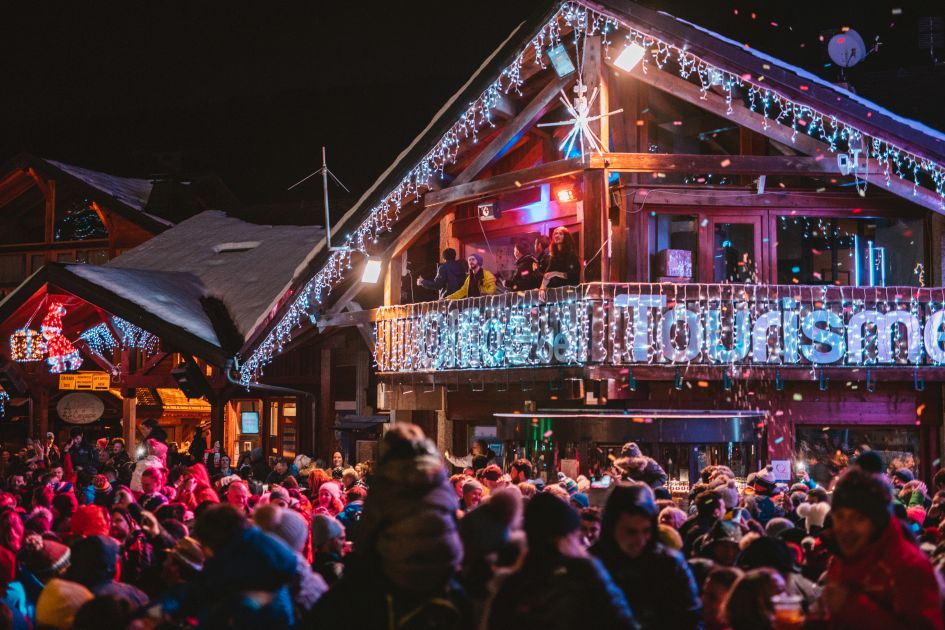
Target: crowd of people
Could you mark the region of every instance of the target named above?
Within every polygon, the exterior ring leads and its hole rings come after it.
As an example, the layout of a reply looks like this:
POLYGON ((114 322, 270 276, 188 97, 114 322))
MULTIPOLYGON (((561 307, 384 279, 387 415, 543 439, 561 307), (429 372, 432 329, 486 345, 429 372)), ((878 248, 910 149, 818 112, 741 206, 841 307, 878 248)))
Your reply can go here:
POLYGON ((560 226, 553 230, 551 237, 539 236, 531 243, 527 240, 520 240, 514 244, 515 270, 506 278, 497 277, 495 273, 483 267, 483 257, 477 253, 471 253, 464 262, 457 259, 457 252, 451 247, 443 251, 443 263, 438 266, 436 276, 432 280, 419 277, 416 285, 438 293, 441 299, 457 299, 493 294, 503 291, 543 290, 559 287, 580 284, 581 265, 572 236, 566 227, 560 226))
POLYGON ((540 478, 527 458, 499 467, 492 451, 478 443, 467 457, 442 456, 416 425, 396 423, 380 442, 377 460, 348 467, 338 452, 329 464, 305 456, 268 462, 259 449, 242 454, 234 467, 226 454, 197 434, 185 453, 171 446, 154 422, 144 427, 146 451, 132 461, 120 439, 87 441, 80 427, 60 447, 52 436, 0 457, 4 489, 0 496, 0 570, 5 594, 0 602, 0 628, 115 629, 180 628, 479 629, 674 628, 750 630, 770 628, 943 628, 942 576, 945 565, 945 469, 934 476, 932 492, 908 470, 886 471, 879 455, 865 448, 829 491, 803 475, 792 484, 778 483, 768 467, 740 481, 725 466, 709 466, 685 497, 670 494, 662 466, 628 442, 602 478, 540 478))

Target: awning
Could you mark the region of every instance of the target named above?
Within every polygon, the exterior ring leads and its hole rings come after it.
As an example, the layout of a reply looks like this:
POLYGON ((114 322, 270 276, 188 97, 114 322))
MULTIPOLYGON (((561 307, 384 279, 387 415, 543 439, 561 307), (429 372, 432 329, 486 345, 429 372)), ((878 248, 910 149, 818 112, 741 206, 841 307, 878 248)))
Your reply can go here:
POLYGON ((613 444, 635 441, 652 444, 661 443, 757 443, 764 426, 765 411, 753 410, 688 410, 616 409, 587 410, 554 409, 529 413, 495 412, 498 439, 502 440, 527 441, 553 435, 555 440, 567 442, 591 442, 613 444))

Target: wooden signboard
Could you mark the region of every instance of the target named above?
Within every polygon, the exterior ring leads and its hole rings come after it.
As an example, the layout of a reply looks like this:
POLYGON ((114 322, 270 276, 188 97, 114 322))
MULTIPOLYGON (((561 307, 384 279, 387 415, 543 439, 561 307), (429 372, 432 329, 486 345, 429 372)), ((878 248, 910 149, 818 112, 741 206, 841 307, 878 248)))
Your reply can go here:
POLYGON ((61 374, 59 377, 59 390, 106 391, 110 388, 110 378, 109 374, 102 372, 81 372, 73 374, 61 374))

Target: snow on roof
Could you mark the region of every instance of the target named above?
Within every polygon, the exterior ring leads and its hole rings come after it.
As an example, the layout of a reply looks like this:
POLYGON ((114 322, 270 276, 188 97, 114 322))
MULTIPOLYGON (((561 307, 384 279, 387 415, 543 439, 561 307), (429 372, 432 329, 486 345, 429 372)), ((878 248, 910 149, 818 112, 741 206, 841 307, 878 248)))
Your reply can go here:
POLYGON ((82 265, 65 265, 68 271, 138 305, 144 310, 218 347, 221 345, 211 321, 204 310, 201 299, 205 294, 205 287, 196 275, 188 273, 168 273, 164 271, 141 269, 126 269, 108 266, 82 265))
POLYGON ((921 133, 945 142, 945 133, 930 127, 918 121, 898 115, 870 100, 826 80, 808 71, 760 51, 752 47, 747 47, 743 44, 699 25, 665 12, 658 11, 663 15, 721 41, 745 51, 759 59, 795 74, 799 77, 816 84, 834 91, 875 111, 880 114, 907 126, 921 133))
POLYGON ((236 327, 245 340, 249 338, 266 319, 321 247, 324 231, 317 226, 275 226, 251 224, 229 216, 221 211, 206 211, 182 222, 108 263, 107 268, 138 269, 192 274, 201 280, 205 296, 217 298, 225 304, 236 327))
POLYGON ((43 158, 46 163, 60 170, 109 195, 129 207, 142 211, 146 208, 153 186, 152 182, 147 179, 120 177, 64 163, 43 158))

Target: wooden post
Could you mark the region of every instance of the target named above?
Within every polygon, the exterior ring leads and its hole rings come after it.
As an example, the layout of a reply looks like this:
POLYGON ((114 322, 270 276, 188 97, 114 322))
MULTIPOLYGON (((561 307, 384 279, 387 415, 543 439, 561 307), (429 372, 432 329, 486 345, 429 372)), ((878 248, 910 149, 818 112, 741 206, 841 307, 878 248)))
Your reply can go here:
POLYGON ((122 389, 122 436, 125 441, 126 451, 132 459, 133 462, 136 458, 136 416, 137 402, 135 389, 122 389))
POLYGON ((395 256, 390 259, 390 262, 387 267, 384 279, 384 305, 400 304, 402 274, 402 256, 395 256))
MULTIPOLYGON (((35 396, 35 404, 33 408, 35 418, 32 424, 34 428, 38 427, 38 435, 41 439, 45 439, 45 435, 49 430, 49 393, 47 389, 40 386, 37 390, 35 396)), ((33 438, 37 435, 33 433, 33 438)))
POLYGON ((259 400, 261 407, 262 424, 260 438, 260 445, 263 451, 265 459, 267 462, 271 454, 271 425, 272 421, 271 414, 271 406, 268 400, 264 398, 259 400))
POLYGON ((210 440, 209 444, 212 446, 214 442, 219 441, 221 445, 225 443, 225 417, 226 401, 219 397, 211 406, 211 413, 210 440))
MULTIPOLYGON (((608 216, 609 204, 609 193, 606 171, 585 171, 583 204, 584 222, 583 228, 584 238, 584 282, 609 281, 610 248, 608 243, 611 233, 608 216)), ((588 91, 586 95, 589 100, 596 88, 599 92, 590 112, 591 116, 609 112, 609 96, 605 70, 602 59, 601 41, 599 36, 585 38, 583 55, 583 81, 588 91)), ((591 129, 600 139, 604 152, 609 152, 610 148, 609 122, 605 116, 591 124, 591 129)))
MULTIPOLYGON (((320 359, 320 378, 319 411, 316 427, 316 454, 321 454, 328 462, 334 445, 334 404, 332 394, 332 352, 331 348, 322 348, 320 359)), ((397 273, 399 279, 399 263, 397 273)))
MULTIPOLYGON (((48 180, 46 184, 45 197, 45 231, 44 236, 46 244, 55 242, 55 217, 56 195, 56 184, 55 180, 48 180)), ((52 252, 47 251, 47 262, 54 262, 52 252)))
POLYGON ((584 171, 583 212, 583 252, 582 259, 584 267, 583 282, 593 282, 606 281, 607 263, 607 247, 605 243, 608 232, 606 171, 602 169, 588 170, 584 171))

